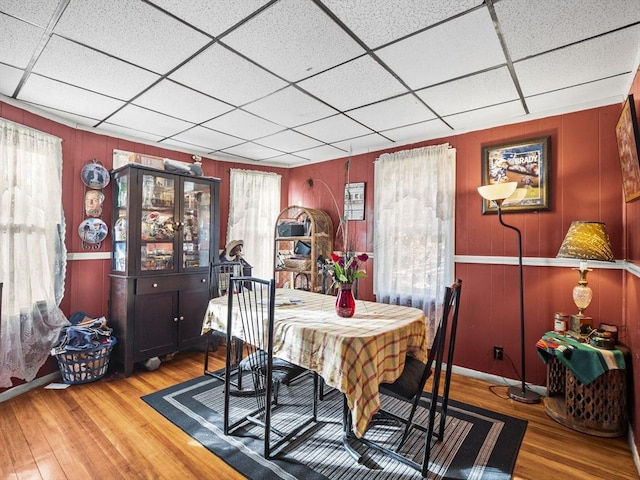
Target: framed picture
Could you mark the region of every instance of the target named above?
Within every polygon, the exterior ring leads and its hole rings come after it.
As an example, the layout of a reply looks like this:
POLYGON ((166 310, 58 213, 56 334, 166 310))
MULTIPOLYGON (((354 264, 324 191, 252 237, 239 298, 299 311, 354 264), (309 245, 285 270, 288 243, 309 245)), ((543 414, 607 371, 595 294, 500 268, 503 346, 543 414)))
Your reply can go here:
POLYGON ((629 95, 623 106, 623 108, 615 129, 622 175, 623 190, 626 203, 640 197, 640 162, 639 164, 640 153, 638 149, 638 125, 633 95, 629 95))
POLYGON ((344 215, 346 220, 364 220, 365 216, 365 182, 360 182, 358 183, 348 183, 345 185, 344 198, 344 215))
MULTIPOLYGON (((482 147, 482 185, 509 182, 518 182, 516 192, 512 197, 504 202, 501 208, 503 213, 510 212, 549 210, 549 180, 550 160, 549 156, 550 136, 532 139, 482 147)), ((483 199, 483 214, 497 213, 497 206, 494 202, 483 199)))

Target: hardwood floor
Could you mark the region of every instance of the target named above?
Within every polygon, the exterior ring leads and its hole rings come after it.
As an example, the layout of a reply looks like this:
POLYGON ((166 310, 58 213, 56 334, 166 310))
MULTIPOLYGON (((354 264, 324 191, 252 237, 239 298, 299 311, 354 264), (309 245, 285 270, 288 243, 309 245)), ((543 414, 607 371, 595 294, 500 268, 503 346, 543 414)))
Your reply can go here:
MULTIPOLYGON (((0 404, 0 479, 192 479, 213 478, 226 480, 245 478, 140 400, 141 396, 198 376, 202 375, 202 353, 177 354, 155 371, 136 370, 130 378, 124 378, 121 373, 110 373, 98 381, 61 390, 36 389, 0 404)), ((450 398, 528 420, 527 430, 514 471, 514 479, 558 478, 563 479, 634 479, 639 478, 626 437, 602 438, 581 434, 557 424, 545 414, 543 405, 526 405, 506 399, 506 387, 497 387, 476 379, 455 375, 450 398)), ((223 356, 218 352, 210 357, 214 367, 223 366, 223 356)))

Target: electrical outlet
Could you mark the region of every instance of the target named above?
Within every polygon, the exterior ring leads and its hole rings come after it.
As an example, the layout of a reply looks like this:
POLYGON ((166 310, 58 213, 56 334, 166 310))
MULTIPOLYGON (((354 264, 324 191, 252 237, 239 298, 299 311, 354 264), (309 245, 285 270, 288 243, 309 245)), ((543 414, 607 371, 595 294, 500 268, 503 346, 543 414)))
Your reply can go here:
POLYGON ((494 360, 503 360, 503 347, 499 346, 494 346, 493 349, 493 356, 494 360))

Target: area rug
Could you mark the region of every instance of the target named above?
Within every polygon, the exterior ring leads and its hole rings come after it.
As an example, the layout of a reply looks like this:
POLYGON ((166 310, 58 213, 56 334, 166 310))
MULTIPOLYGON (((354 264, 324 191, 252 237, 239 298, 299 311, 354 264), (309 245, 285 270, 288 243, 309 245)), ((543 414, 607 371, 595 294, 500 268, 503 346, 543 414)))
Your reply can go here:
MULTIPOLYGON (((226 437, 222 432, 223 383, 211 377, 203 376, 142 397, 144 401, 207 448, 249 479, 262 480, 280 479, 385 480, 399 480, 421 478, 419 472, 357 442, 351 444, 364 455, 362 463, 357 463, 346 451, 342 442, 342 393, 332 389, 326 392, 323 400, 318 403, 318 422, 309 426, 299 438, 290 443, 272 459, 266 461, 261 455, 263 443, 261 429, 248 427, 226 437)), ((428 479, 453 479, 503 480, 510 479, 527 425, 526 421, 450 400, 445 433, 446 442, 433 442, 430 458, 428 479)), ((280 387, 278 412, 274 416, 278 421, 291 424, 302 418, 309 408, 309 379, 292 385, 280 387)), ((252 408, 253 398, 235 397, 233 401, 233 414, 241 415, 252 408)), ((386 408, 403 408, 409 404, 401 400, 385 397, 382 404, 386 408)), ((412 454, 419 456, 425 438, 407 441, 407 448, 416 449, 412 454)), ((395 435, 386 431, 378 434, 373 430, 366 435, 395 435)))

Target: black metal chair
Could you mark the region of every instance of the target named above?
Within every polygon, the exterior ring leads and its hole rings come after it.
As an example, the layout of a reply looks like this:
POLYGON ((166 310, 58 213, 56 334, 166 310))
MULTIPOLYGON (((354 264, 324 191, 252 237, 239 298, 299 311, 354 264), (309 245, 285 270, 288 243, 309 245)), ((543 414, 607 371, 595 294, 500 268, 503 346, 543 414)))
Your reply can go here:
MULTIPOLYGON (((380 384, 380 394, 412 402, 407 415, 406 408, 401 412, 384 407, 373 418, 366 434, 360 440, 366 445, 384 453, 420 471, 423 477, 427 475, 433 437, 443 442, 445 428, 458 318, 459 304, 461 296, 462 281, 458 279, 450 287, 446 287, 441 316, 438 323, 433 343, 426 364, 407 354, 404 368, 400 377, 392 383, 380 384), (414 428, 424 433, 424 452, 420 461, 402 450, 414 428), (400 427, 401 435, 390 435, 385 439, 384 444, 368 435, 378 426, 389 429, 389 420, 400 427), (418 406, 426 409, 426 425, 415 421, 418 406), (426 382, 432 376, 431 398, 427 400, 422 395, 426 382), (447 366, 442 393, 440 396, 441 369, 446 355, 447 366), (439 413, 439 420, 436 429, 436 413, 439 413), (395 443, 386 442, 392 437, 395 443)), ((391 402, 392 405, 405 404, 405 402, 391 402)))
MULTIPOLYGON (((229 289, 230 279, 233 277, 241 276, 243 271, 241 262, 218 262, 220 263, 210 263, 209 280, 210 289, 209 294, 209 298, 215 298, 226 295, 229 289)), ((204 374, 217 378, 224 381, 224 375, 209 369, 209 352, 217 350, 218 346, 226 343, 226 332, 211 330, 206 336, 204 363, 204 374)), ((237 372, 239 364, 243 357, 243 342, 239 339, 235 339, 232 345, 232 356, 235 360, 232 370, 237 372)), ((235 386, 241 389, 241 376, 235 386)))
POLYGON ((273 356, 275 297, 275 280, 263 280, 251 277, 231 277, 228 297, 227 342, 225 383, 224 396, 224 434, 228 435, 248 423, 254 424, 263 428, 264 436, 264 457, 269 458, 287 442, 303 430, 309 428, 309 423, 317 421, 317 400, 318 376, 309 370, 273 356), (272 416, 280 406, 277 400, 277 392, 281 384, 286 385, 305 374, 313 374, 313 391, 310 397, 311 411, 307 419, 296 415, 295 426, 287 431, 275 427, 272 416), (256 401, 256 408, 250 412, 237 415, 233 418, 233 407, 238 408, 239 404, 237 397, 232 407, 230 400, 234 394, 231 369, 235 362, 231 348, 235 339, 233 332, 241 332, 247 356, 240 363, 240 374, 247 372, 253 382, 253 395, 256 401), (280 437, 277 441, 271 442, 272 433, 280 437))

